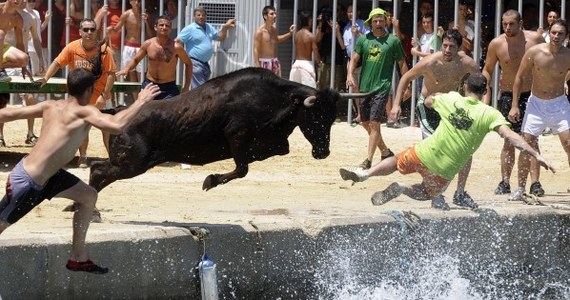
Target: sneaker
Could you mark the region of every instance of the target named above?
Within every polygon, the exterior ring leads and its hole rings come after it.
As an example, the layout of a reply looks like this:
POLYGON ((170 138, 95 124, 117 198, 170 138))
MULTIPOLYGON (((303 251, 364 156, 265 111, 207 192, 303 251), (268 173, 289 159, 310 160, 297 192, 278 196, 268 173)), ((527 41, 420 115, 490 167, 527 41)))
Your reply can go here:
POLYGON ((544 189, 543 189, 541 184, 539 181, 535 181, 537 182, 532 183, 530 187, 530 194, 534 195, 538 197, 543 197, 545 193, 544 189))
POLYGON ((478 208, 478 206, 469 194, 465 191, 462 193, 458 193, 457 190, 454 194, 453 200, 453 204, 457 205, 458 206, 465 207, 473 209, 478 208))
POLYGON ((388 154, 384 155, 381 156, 381 160, 384 160, 395 155, 389 148, 388 150, 388 154))
POLYGON ((3 68, 0 72, 0 82, 11 82, 12 78, 8 75, 4 69, 3 68))
POLYGON ((86 262, 81 262, 70 260, 69 259, 66 265, 66 268, 71 271, 80 271, 87 272, 95 274, 104 274, 108 272, 110 270, 107 268, 98 266, 90 260, 84 261, 86 262))
POLYGON ((38 137, 33 134, 32 135, 27 137, 25 141, 25 144, 29 145, 33 145, 32 146, 36 144, 38 139, 38 137))
POLYGON ((373 205, 378 206, 378 205, 382 205, 399 196, 402 194, 403 190, 402 185, 401 187, 399 183, 395 182, 389 186, 385 190, 374 193, 371 199, 373 205))
POLYGON ((497 195, 510 194, 511 192, 510 184, 507 182, 505 182, 504 180, 500 182, 494 192, 497 195))
POLYGON ((84 169, 89 167, 87 159, 87 157, 80 156, 78 160, 78 167, 84 169))
POLYGON ((508 199, 508 201, 523 201, 524 199, 524 194, 525 192, 523 188, 517 188, 511 195, 508 199))
POLYGON ((431 206, 432 208, 440 210, 446 211, 450 210, 450 206, 447 204, 444 196, 440 194, 441 195, 439 195, 432 199, 431 206))
POLYGON ((371 161, 369 159, 365 159, 358 167, 365 170, 371 168, 371 161))
POLYGON ((369 176, 365 169, 359 168, 353 169, 345 168, 341 168, 340 167, 339 172, 343 180, 351 180, 354 182, 361 182, 366 180, 370 177, 369 176))

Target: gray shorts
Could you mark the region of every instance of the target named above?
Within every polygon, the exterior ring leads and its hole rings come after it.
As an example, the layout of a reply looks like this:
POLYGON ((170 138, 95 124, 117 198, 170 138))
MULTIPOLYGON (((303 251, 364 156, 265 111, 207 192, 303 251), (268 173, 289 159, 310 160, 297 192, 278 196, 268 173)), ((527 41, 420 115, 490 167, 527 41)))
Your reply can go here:
POLYGON ((35 183, 23 167, 22 159, 14 168, 8 177, 6 185, 6 194, 0 202, 0 221, 6 222, 12 224, 16 222, 24 216, 36 206, 46 199, 51 199, 59 193, 68 189, 78 183, 80 179, 74 175, 62 169, 55 174, 42 186, 35 183))
POLYGON ((361 102, 360 115, 361 121, 364 122, 371 121, 380 122, 385 110, 386 104, 388 98, 389 92, 383 94, 379 93, 372 96, 367 97, 361 102))

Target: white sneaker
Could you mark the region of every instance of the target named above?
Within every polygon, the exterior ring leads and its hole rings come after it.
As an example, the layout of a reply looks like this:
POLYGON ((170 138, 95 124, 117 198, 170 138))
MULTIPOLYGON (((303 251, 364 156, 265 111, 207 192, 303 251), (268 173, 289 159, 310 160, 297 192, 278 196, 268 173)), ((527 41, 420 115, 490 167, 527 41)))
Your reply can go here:
POLYGON ((180 164, 180 168, 183 170, 186 170, 191 169, 192 165, 188 164, 180 164))
POLYGON ((361 168, 345 168, 343 167, 339 169, 339 172, 343 180, 351 180, 354 182, 361 182, 366 180, 370 177, 369 176, 367 171, 361 168))
POLYGON ((397 197, 401 195, 403 191, 403 188, 399 183, 395 182, 391 184, 385 190, 374 193, 371 199, 373 205, 382 205, 397 197))

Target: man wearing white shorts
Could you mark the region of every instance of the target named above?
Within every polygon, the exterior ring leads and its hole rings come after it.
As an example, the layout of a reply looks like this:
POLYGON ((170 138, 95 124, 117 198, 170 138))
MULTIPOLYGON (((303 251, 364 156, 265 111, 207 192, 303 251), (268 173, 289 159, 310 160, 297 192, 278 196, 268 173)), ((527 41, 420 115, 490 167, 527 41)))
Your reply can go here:
MULTIPOLYGON (((567 24, 564 20, 558 19, 551 24, 550 37, 550 42, 536 45, 528 49, 523 57, 514 82, 513 91, 512 107, 509 116, 510 121, 514 123, 520 119, 519 100, 522 84, 522 79, 527 74, 531 74, 532 78, 531 96, 528 101, 522 125, 523 137, 534 149, 538 151, 538 138, 546 127, 551 128, 553 133, 558 135, 570 163, 570 105, 566 97, 568 76, 570 69, 570 49, 563 46, 564 41, 568 34, 567 24)), ((509 200, 514 201, 523 201, 526 183, 530 167, 530 154, 521 151, 518 162, 518 189, 514 190, 509 200)))
POLYGON ((312 17, 309 11, 304 10, 299 13, 299 29, 295 35, 294 39, 296 54, 295 61, 291 68, 289 80, 301 83, 311 87, 316 88, 316 76, 315 69, 311 60, 311 53, 314 54, 315 61, 321 64, 321 61, 318 49, 315 35, 309 30, 312 26, 312 17))
MULTIPOLYGON (((136 54, 140 49, 141 43, 136 43, 127 41, 124 45, 122 53, 121 68, 122 69, 129 65, 129 64, 134 58, 136 54)), ((142 62, 139 62, 136 66, 134 70, 135 71, 140 74, 143 72, 142 62)))

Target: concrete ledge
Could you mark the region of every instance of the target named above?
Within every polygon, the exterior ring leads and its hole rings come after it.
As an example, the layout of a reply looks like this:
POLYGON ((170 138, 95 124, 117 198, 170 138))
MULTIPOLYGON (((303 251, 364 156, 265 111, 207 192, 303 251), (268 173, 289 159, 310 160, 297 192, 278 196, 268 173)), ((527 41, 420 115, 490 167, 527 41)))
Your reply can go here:
MULTIPOLYGON (((187 226, 200 226, 208 228, 212 234, 205 240, 207 252, 218 265, 218 285, 222 296, 234 299, 263 299, 290 298, 295 299, 334 298, 346 285, 373 286, 382 281, 394 281, 413 290, 426 275, 426 268, 433 268, 437 274, 450 269, 437 265, 444 260, 459 270, 455 276, 468 280, 471 287, 484 291, 490 289, 508 298, 519 298, 530 295, 547 282, 561 282, 570 286, 568 274, 570 267, 570 215, 549 212, 535 214, 499 215, 490 209, 477 212, 464 211, 451 214, 423 214, 421 222, 415 229, 405 224, 404 220, 385 214, 363 220, 346 218, 320 219, 313 228, 289 227, 273 223, 246 225, 202 224, 132 224, 105 226, 105 231, 97 230, 89 235, 90 254, 99 262, 111 268, 111 272, 104 276, 70 272, 64 267, 70 245, 67 236, 49 235, 40 240, 30 240, 25 238, 5 239, 0 247, 0 295, 6 299, 200 299, 199 284, 195 268, 203 252, 203 244, 192 236, 187 226)), ((450 284, 443 277, 436 281, 443 285, 450 284)))

